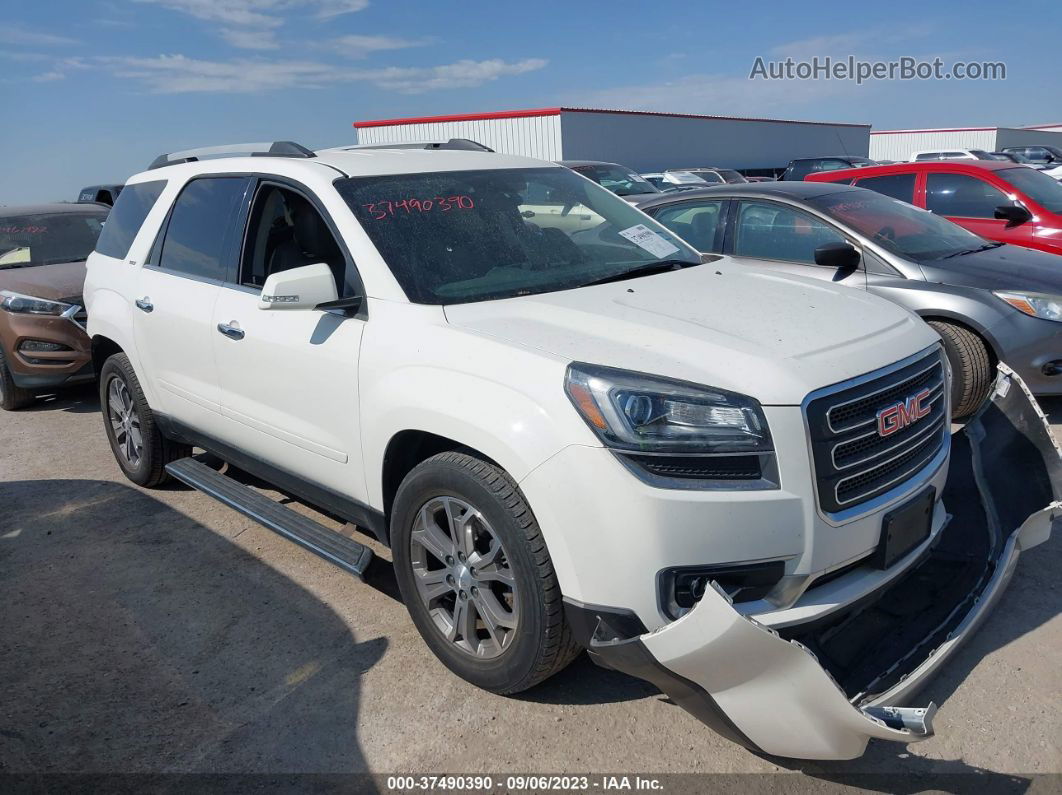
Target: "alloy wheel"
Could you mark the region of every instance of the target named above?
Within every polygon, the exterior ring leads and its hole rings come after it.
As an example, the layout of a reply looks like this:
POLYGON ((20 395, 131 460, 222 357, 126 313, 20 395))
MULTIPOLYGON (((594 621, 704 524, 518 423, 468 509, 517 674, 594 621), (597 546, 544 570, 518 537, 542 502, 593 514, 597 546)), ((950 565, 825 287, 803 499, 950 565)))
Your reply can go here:
POLYGON ((501 655, 514 640, 518 621, 518 595, 514 575, 499 537, 479 510, 463 500, 448 495, 430 499, 418 510, 411 536, 411 564, 419 597, 437 629, 446 640, 464 652, 480 659, 489 659, 501 655))
POLYGON ((143 452, 143 441, 140 420, 127 385, 121 378, 116 377, 111 380, 107 390, 108 402, 107 409, 109 421, 113 430, 117 449, 127 464, 132 467, 138 466, 143 452))

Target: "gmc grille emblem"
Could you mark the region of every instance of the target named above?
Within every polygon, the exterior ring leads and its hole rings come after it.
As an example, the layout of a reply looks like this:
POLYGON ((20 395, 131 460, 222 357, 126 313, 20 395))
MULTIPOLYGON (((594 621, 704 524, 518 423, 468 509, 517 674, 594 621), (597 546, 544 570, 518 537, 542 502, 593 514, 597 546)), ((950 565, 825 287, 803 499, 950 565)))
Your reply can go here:
POLYGON ((879 436, 886 437, 900 430, 913 424, 931 413, 932 408, 931 403, 926 402, 932 392, 927 388, 914 395, 881 410, 877 414, 877 431, 879 436))

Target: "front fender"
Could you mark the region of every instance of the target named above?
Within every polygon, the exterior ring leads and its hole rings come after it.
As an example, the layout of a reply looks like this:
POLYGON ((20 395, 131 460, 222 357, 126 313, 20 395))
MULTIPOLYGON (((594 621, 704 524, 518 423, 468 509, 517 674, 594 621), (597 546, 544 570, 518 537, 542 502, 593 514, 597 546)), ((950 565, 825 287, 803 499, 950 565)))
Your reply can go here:
POLYGON ((383 460, 390 441, 402 431, 423 431, 452 440, 474 449, 494 461, 518 482, 536 467, 563 448, 573 437, 582 439, 591 434, 562 396, 560 378, 553 367, 548 380, 556 384, 558 403, 551 407, 536 396, 510 386, 522 382, 518 378, 494 380, 444 367, 422 365, 404 367, 376 380, 363 382, 362 403, 367 420, 363 426, 363 446, 369 502, 375 506, 383 506, 383 460))

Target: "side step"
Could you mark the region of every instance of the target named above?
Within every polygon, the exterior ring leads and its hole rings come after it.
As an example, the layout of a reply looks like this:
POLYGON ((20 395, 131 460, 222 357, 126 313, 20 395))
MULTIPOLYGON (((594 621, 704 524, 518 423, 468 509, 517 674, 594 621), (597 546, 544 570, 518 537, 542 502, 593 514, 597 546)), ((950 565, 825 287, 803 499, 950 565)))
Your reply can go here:
POLYGON ((366 546, 339 534, 201 463, 188 456, 168 464, 165 469, 171 476, 227 505, 282 536, 300 545, 361 579, 373 557, 372 551, 366 546))

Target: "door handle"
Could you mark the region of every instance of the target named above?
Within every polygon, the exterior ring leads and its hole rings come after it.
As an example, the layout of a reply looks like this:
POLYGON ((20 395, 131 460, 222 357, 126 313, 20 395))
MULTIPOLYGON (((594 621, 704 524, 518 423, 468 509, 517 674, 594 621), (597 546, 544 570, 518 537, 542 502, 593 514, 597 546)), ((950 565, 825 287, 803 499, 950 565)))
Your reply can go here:
POLYGON ((149 298, 145 296, 144 298, 136 299, 135 303, 136 307, 146 313, 152 312, 154 307, 149 298))
POLYGON ((245 332, 237 326, 235 320, 227 324, 221 323, 217 325, 217 331, 233 340, 241 340, 245 337, 245 332))

